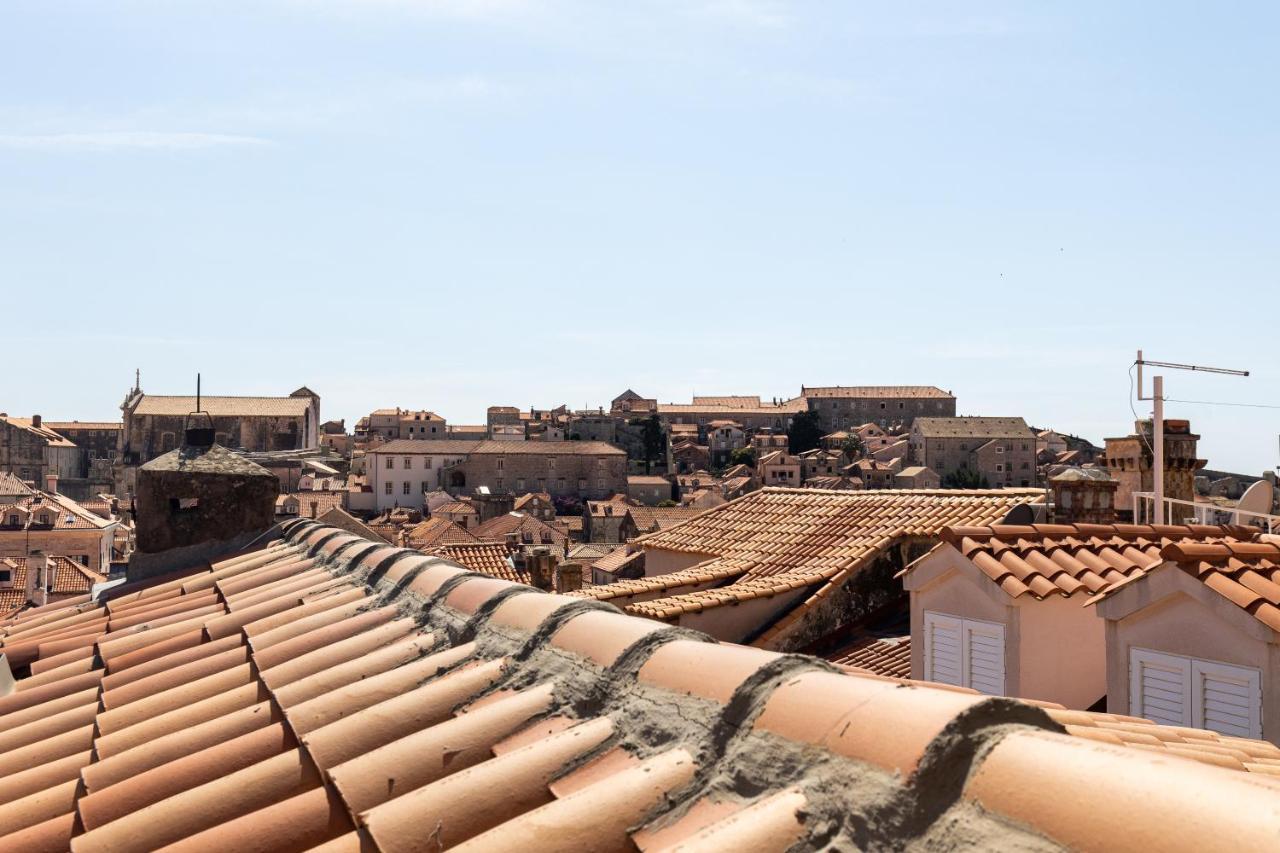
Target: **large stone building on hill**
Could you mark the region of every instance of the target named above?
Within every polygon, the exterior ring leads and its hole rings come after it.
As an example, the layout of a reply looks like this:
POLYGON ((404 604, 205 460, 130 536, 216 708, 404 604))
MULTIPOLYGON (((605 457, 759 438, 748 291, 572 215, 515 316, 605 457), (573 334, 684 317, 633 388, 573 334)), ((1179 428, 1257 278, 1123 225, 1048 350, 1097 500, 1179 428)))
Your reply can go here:
POLYGON ((122 405, 123 427, 116 479, 117 494, 127 494, 134 490, 136 468, 180 446, 188 416, 199 407, 212 418, 216 444, 231 449, 241 449, 252 452, 313 449, 319 447, 320 397, 305 386, 284 397, 201 396, 166 396, 146 394, 135 385, 122 405))

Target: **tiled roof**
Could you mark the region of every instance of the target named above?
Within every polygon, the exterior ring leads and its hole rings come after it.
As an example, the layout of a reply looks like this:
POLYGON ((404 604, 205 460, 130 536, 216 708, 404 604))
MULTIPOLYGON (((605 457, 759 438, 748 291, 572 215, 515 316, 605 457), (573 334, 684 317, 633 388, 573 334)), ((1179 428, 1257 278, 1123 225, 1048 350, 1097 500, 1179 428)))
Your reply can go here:
MULTIPOLYGON (((106 581, 106 576, 91 570, 64 556, 54 555, 48 557, 54 571, 51 592, 55 597, 88 593, 94 585, 106 581)), ((10 572, 10 581, 8 587, 0 589, 0 621, 25 608, 28 603, 26 593, 27 574, 29 569, 28 557, 0 557, 0 568, 10 572)))
POLYGON ((559 526, 570 532, 581 532, 584 527, 584 519, 579 515, 556 515, 554 524, 559 526))
MULTIPOLYGON (((1273 541, 1244 541, 1225 537, 1212 541, 1173 541, 1164 546, 1156 565, 1148 568, 1153 571, 1165 563, 1174 566, 1257 619, 1273 631, 1280 632, 1280 545, 1273 541)), ((1095 601, 1100 600, 1137 581, 1139 576, 1134 576, 1105 590, 1095 601)))
POLYGON ((763 403, 758 395, 700 396, 695 395, 691 398, 693 406, 712 405, 739 408, 759 408, 763 403))
POLYGON ((317 520, 321 523, 330 526, 335 527, 358 536, 380 542, 391 542, 384 538, 370 527, 340 507, 335 507, 322 514, 317 520))
POLYGON ((532 537, 532 544, 554 544, 563 548, 567 540, 566 534, 529 514, 518 512, 510 512, 490 519, 472 530, 475 537, 482 541, 505 542, 506 536, 513 533, 520 534, 523 541, 526 534, 532 537))
POLYGON ((575 598, 540 593, 413 552, 378 545, 302 520, 286 527, 287 542, 200 570, 115 590, 102 602, 79 601, 35 610, 0 626, 0 645, 19 670, 18 690, 0 699, 0 848, 25 851, 199 849, 244 850, 468 850, 657 849, 735 850, 932 848, 1150 850, 1269 849, 1280 831, 1279 784, 1264 775, 1280 764, 1280 750, 1269 744, 984 696, 959 689, 831 670, 819 661, 712 641, 575 598))
POLYGON ((121 430, 123 426, 121 421, 101 422, 85 422, 75 421, 65 422, 44 420, 42 425, 57 432, 61 432, 69 430, 121 430))
POLYGON ((828 386, 812 387, 804 386, 801 390, 802 397, 813 398, 906 399, 950 399, 953 395, 933 386, 828 386))
POLYGON ((665 507, 631 506, 628 510, 639 533, 644 534, 668 529, 698 516, 707 510, 701 508, 681 507, 665 507))
POLYGON ((884 676, 908 679, 911 673, 910 635, 895 637, 885 637, 863 636, 855 643, 840 649, 838 653, 828 656, 829 660, 838 666, 851 667, 884 676))
POLYGON ((827 491, 793 488, 766 488, 700 514, 694 519, 667 530, 633 540, 647 549, 661 549, 720 558, 716 569, 731 573, 736 579, 724 586, 627 604, 628 612, 664 620, 809 588, 808 593, 760 638, 759 643, 772 642, 852 575, 902 540, 937 538, 946 527, 959 523, 991 523, 1003 519, 1014 506, 1043 501, 1042 490, 913 490, 827 491))
POLYGON ((1033 439, 1034 435, 1022 417, 917 417, 913 422, 913 430, 917 430, 924 437, 953 438, 1022 438, 1033 439))
MULTIPOLYGON (((686 569, 668 573, 632 579, 626 579, 574 593, 576 596, 602 601, 613 601, 642 595, 651 596, 655 593, 666 593, 676 589, 730 580, 742 574, 742 568, 724 565, 721 561, 713 559, 686 569)), ((624 547, 597 562, 592 567, 604 571, 615 572, 631 559, 636 557, 643 552, 628 553, 624 547)))
POLYGON ((642 552, 629 552, 626 547, 619 547, 609 553, 599 558, 592 564, 592 568, 612 573, 616 572, 625 564, 642 552))
POLYGON ((471 514, 478 515, 476 508, 469 502, 458 500, 454 500, 447 503, 442 503, 432 508, 432 513, 445 514, 471 514))
POLYGON ((671 483, 669 479, 663 476, 655 475, 629 475, 627 481, 629 486, 659 486, 657 487, 669 486, 671 483))
POLYGON ((1041 600, 1050 595, 1096 594, 1117 583, 1139 575, 1162 562, 1161 550, 1172 543, 1239 542, 1254 539, 1256 531, 1246 527, 1190 525, 1119 525, 1079 524, 1071 525, 996 525, 981 527, 952 527, 942 533, 943 540, 954 546, 982 572, 1011 597, 1030 595, 1041 600))
POLYGON ((459 543, 475 543, 480 541, 467 530, 450 520, 439 517, 432 517, 404 530, 408 546, 422 550, 433 550, 438 546, 459 543))
POLYGON ((0 472, 0 495, 11 496, 24 496, 34 494, 33 490, 18 478, 7 472, 0 472))
POLYGON ((443 544, 430 551, 435 555, 455 562, 474 572, 514 582, 524 583, 528 580, 527 576, 515 570, 509 560, 509 553, 504 544, 472 541, 443 544))
MULTIPOLYGON (((213 417, 302 417, 309 408, 312 400, 306 397, 252 397, 200 396, 199 407, 213 417)), ((193 396, 162 396, 149 394, 143 396, 141 401, 134 410, 134 415, 185 416, 197 409, 197 398, 193 396)))
POLYGON ((514 505, 514 509, 519 510, 523 510, 532 503, 539 502, 551 503, 551 497, 549 493, 541 492, 521 494, 515 500, 514 505))
POLYGON ((572 547, 566 555, 566 559, 592 563, 623 548, 621 545, 600 543, 582 543, 572 547))
POLYGON ((37 492, 0 507, 0 524, 6 523, 9 508, 19 507, 31 513, 33 517, 38 517, 41 512, 50 512, 53 530, 90 530, 103 528, 113 523, 86 510, 77 503, 64 495, 41 492, 37 492))
POLYGON ((863 481, 857 477, 835 476, 817 476, 804 480, 803 488, 825 490, 844 491, 859 490, 863 488, 863 481))
POLYGON ((429 439, 423 440, 397 439, 370 449, 369 454, 431 454, 464 456, 479 455, 553 455, 557 456, 576 455, 609 456, 626 455, 622 449, 601 441, 516 441, 449 439, 429 439))
POLYGON ((0 423, 7 423, 11 426, 28 432, 50 445, 66 447, 75 447, 73 443, 46 425, 35 426, 31 418, 23 418, 4 415, 0 415, 0 423))
POLYGON ((1043 501, 1043 490, 917 490, 827 491, 789 488, 766 488, 702 513, 679 526, 638 539, 644 547, 736 558, 751 566, 750 575, 756 577, 802 570, 817 575, 842 569, 875 555, 896 539, 938 537, 945 528, 978 518, 987 523, 1002 520, 1014 506, 1043 501))
POLYGON ((788 401, 775 405, 762 403, 756 406, 729 405, 705 403, 692 403, 688 404, 666 403, 658 403, 658 413, 668 415, 709 415, 713 414, 778 416, 793 414, 805 410, 806 406, 803 400, 788 401))
POLYGON ((295 492, 287 495, 298 500, 298 509, 300 517, 311 518, 316 518, 334 508, 342 508, 346 498, 346 492, 332 491, 316 491, 295 492), (316 504, 316 510, 313 512, 311 507, 312 503, 316 504))

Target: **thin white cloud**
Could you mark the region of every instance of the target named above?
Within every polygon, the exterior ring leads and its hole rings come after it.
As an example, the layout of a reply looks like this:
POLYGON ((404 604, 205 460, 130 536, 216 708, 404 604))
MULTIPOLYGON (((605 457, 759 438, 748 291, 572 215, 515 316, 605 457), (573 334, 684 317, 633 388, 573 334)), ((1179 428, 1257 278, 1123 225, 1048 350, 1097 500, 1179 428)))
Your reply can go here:
POLYGON ((773 29, 786 26, 791 22, 791 18, 780 3, 769 0, 706 0, 689 8, 688 11, 698 16, 716 19, 725 22, 753 27, 773 29))
POLYGON ((99 151, 123 149, 149 149, 192 150, 222 147, 248 147, 270 145, 270 140, 261 137, 224 134, 169 132, 115 131, 111 132, 87 132, 44 134, 0 134, 0 148, 35 150, 78 150, 99 151))

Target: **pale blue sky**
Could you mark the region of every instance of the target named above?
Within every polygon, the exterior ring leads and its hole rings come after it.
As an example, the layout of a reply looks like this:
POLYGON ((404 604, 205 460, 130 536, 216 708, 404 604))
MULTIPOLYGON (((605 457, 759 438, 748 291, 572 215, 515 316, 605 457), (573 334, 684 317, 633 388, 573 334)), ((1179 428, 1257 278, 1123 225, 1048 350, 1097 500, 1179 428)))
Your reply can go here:
MULTIPOLYGON (((1253 369, 1249 380, 1169 375, 1169 397, 1280 404, 1274 336, 1278 296, 1279 6, 1273 3, 790 3, 749 0, 574 2, 567 0, 361 0, 81 3, 7 2, 0 14, 0 289, 8 365, 0 382, 0 410, 62 419, 112 417, 138 366, 151 393, 187 393, 200 369, 208 393, 287 393, 303 383, 322 394, 324 415, 351 419, 384 404, 433 408, 455 422, 479 422, 485 405, 603 404, 626 386, 667 401, 699 393, 795 394, 801 384, 936 384, 957 393, 961 414, 1015 415, 1097 440, 1130 430, 1127 366, 1140 345, 1151 357, 1253 369)), ((1256 472, 1276 464, 1280 411, 1169 404, 1169 415, 1191 417, 1212 466, 1256 472)))

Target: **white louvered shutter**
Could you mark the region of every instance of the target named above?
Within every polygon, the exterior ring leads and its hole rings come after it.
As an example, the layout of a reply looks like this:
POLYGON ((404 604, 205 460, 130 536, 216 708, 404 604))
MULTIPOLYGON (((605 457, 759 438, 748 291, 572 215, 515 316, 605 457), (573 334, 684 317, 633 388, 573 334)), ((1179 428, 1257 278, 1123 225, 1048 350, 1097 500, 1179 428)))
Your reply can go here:
POLYGON ((1227 735, 1258 739, 1262 737, 1260 673, 1255 669, 1197 660, 1191 662, 1191 678, 1193 703, 1191 725, 1227 735))
POLYGON ((1185 726, 1192 725, 1191 712, 1191 663, 1190 659, 1133 647, 1130 658, 1130 713, 1162 724, 1185 726))
POLYGON ((960 686, 963 682, 962 620, 952 616, 930 612, 924 612, 924 676, 927 680, 960 686))
POLYGON ((965 686, 989 695, 1005 695, 1005 659, 1004 626, 1000 624, 966 619, 963 623, 963 631, 965 658, 965 686))

